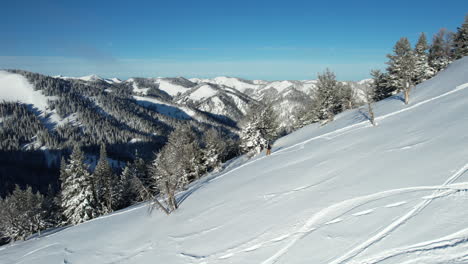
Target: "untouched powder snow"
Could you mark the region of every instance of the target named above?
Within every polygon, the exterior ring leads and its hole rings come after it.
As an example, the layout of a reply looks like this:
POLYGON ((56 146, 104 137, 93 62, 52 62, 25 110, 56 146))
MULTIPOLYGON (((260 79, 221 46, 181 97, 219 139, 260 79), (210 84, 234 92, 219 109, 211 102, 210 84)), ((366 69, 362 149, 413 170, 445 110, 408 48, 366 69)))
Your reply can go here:
POLYGON ((156 79, 156 83, 159 83, 159 89, 166 92, 168 94, 172 96, 177 96, 175 95, 181 94, 189 90, 187 88, 180 85, 175 84, 169 81, 162 78, 159 79, 156 79))
POLYGON ((217 91, 214 89, 209 85, 203 85, 199 87, 196 90, 190 94, 189 98, 195 101, 199 101, 213 96, 217 94, 217 91))
POLYGON ((15 74, 4 71, 0 71, 0 100, 11 101, 19 101, 27 104, 31 104, 43 112, 47 107, 47 102, 48 98, 39 91, 35 91, 33 85, 29 83, 25 77, 19 74, 15 74))
POLYGON ((272 155, 267 157, 263 153, 249 160, 243 157, 230 161, 224 171, 207 176, 192 184, 187 191, 179 193, 180 209, 169 216, 157 211, 149 212, 146 204, 140 204, 106 216, 38 238, 5 246, 0 248, 0 263, 33 263, 38 264, 61 263, 154 263, 183 264, 239 263, 243 264, 304 263, 322 264, 329 263, 383 263, 468 263, 468 138, 468 57, 451 64, 444 72, 414 88, 408 105, 404 105, 400 97, 396 96, 377 103, 375 107, 377 126, 372 128, 365 116, 365 108, 348 111, 336 116, 336 120, 324 126, 313 124, 278 140, 274 146, 272 155))

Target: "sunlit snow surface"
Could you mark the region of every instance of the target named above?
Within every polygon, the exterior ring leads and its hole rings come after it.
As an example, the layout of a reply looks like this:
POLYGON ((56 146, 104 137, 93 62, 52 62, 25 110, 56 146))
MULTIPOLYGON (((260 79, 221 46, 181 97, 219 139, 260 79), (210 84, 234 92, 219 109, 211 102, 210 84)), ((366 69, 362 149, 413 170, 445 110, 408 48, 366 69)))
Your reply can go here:
POLYGON ((35 91, 33 86, 28 82, 26 78, 21 75, 17 74, 13 74, 5 71, 0 71, 0 99, 6 101, 19 101, 27 104, 31 104, 40 110, 45 110, 47 106, 47 97, 43 95, 40 91, 35 91))
POLYGON ((138 205, 58 232, 0 248, 0 263, 200 263, 246 263, 259 264, 284 263, 468 263, 468 108, 468 58, 454 62, 447 70, 413 89, 410 105, 404 105, 400 97, 390 98, 374 105, 378 127, 371 127, 365 116, 365 108, 345 112, 337 116, 335 121, 322 127, 314 124, 278 140, 275 144, 272 155, 267 157, 262 154, 248 161, 243 157, 230 162, 224 171, 204 177, 201 181, 192 184, 188 191, 178 194, 182 201, 179 211, 169 216, 157 211, 149 214, 146 205, 138 205))

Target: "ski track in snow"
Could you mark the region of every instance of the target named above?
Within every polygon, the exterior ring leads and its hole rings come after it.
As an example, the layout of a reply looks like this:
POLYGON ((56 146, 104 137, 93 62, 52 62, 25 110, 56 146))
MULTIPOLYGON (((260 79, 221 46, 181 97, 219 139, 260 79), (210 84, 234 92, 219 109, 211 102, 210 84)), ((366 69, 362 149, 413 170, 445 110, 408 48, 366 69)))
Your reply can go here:
POLYGON ((342 222, 344 220, 341 218, 338 218, 334 219, 325 223, 325 225, 329 225, 342 222))
POLYGON ((31 251, 27 253, 21 257, 19 258, 21 259, 27 256, 35 253, 44 249, 57 245, 59 245, 59 243, 52 243, 54 244, 50 244, 37 249, 31 251))
POLYGON ((400 202, 389 204, 384 207, 389 208, 397 207, 403 205, 407 203, 406 201, 401 201, 403 202, 400 202))
MULTIPOLYGON (((211 259, 214 263, 228 259, 238 254, 249 253, 265 247, 271 246, 290 239, 289 243, 278 251, 275 255, 261 263, 266 264, 276 263, 282 255, 284 255, 289 249, 303 238, 316 230, 326 226, 346 221, 349 217, 343 219, 349 212, 358 207, 378 200, 405 193, 436 190, 444 190, 445 195, 449 195, 459 191, 468 189, 468 182, 463 182, 454 184, 442 186, 421 186, 390 190, 385 191, 346 200, 330 206, 315 214, 303 224, 298 226, 297 223, 286 229, 286 232, 281 235, 272 231, 268 231, 247 241, 239 243, 227 249, 210 254, 201 256, 195 254, 181 253, 179 254, 185 256, 189 255, 198 257, 192 259, 196 261, 200 264, 204 263, 209 264, 211 259)), ((355 217, 364 216, 374 212, 377 208, 363 211, 350 215, 355 217)), ((405 201, 397 203, 391 204, 391 207, 385 206, 379 207, 382 209, 389 209, 408 203, 405 201)), ((453 181, 463 174, 458 171, 459 175, 455 178, 451 178, 453 181)))
MULTIPOLYGON (((385 260, 394 257, 406 254, 416 254, 420 253, 420 252, 457 246, 463 243, 468 242, 468 228, 462 230, 447 236, 437 239, 420 243, 405 247, 388 250, 370 257, 364 260, 355 261, 349 262, 355 264, 374 264, 385 260)), ((467 253, 463 253, 465 257, 467 253)))
MULTIPOLYGON (((465 190, 468 186, 468 182, 449 185, 452 183, 466 172, 468 168, 468 162, 464 167, 459 170, 448 179, 443 185, 437 186, 421 186, 390 190, 353 198, 332 205, 322 210, 308 219, 299 232, 293 232, 291 241, 282 248, 275 254, 261 264, 269 264, 276 263, 280 257, 287 253, 289 249, 295 245, 299 241, 311 232, 323 226, 322 222, 326 223, 345 214, 351 210, 365 204, 396 195, 412 192, 433 190, 437 192, 441 190, 453 190, 445 194, 449 195, 461 190, 465 190), (312 231, 307 232, 308 228, 312 231)), ((342 263, 352 258, 373 244, 379 241, 386 236, 392 231, 403 223, 426 207, 432 200, 425 200, 403 216, 393 222, 383 230, 352 250, 346 253, 341 257, 329 264, 335 264, 342 263)))
POLYGON ((367 210, 359 212, 352 214, 354 216, 360 216, 367 215, 375 211, 373 210, 375 209, 371 209, 367 210))
POLYGON ((225 225, 220 225, 222 226, 218 226, 206 229, 199 231, 186 234, 170 236, 169 237, 174 240, 179 241, 195 237, 206 234, 219 229, 225 225))
POLYGON ((465 173, 468 169, 468 162, 459 170, 443 183, 439 189, 435 190, 435 195, 418 204, 411 210, 407 213, 396 220, 375 235, 370 238, 366 241, 346 253, 329 264, 337 264, 342 263, 351 259, 359 254, 363 251, 381 240, 388 235, 397 228, 406 222, 411 218, 418 214, 425 208, 435 199, 442 196, 438 194, 447 194, 446 189, 445 192, 440 191, 448 185, 454 182, 465 173))
MULTIPOLYGON (((411 211, 396 220, 381 231, 363 243, 329 264, 338 264, 349 260, 354 257, 373 244, 378 242, 408 220, 422 211, 434 199, 454 193, 458 189, 454 188, 450 188, 450 184, 464 174, 468 168, 468 163, 463 168, 459 170, 440 186, 421 186, 390 190, 364 196, 349 199, 327 207, 311 217, 300 229, 280 236, 281 239, 273 239, 261 240, 259 239, 263 234, 253 241, 262 241, 256 244, 246 243, 239 246, 203 257, 203 263, 208 263, 206 260, 216 256, 218 260, 226 259, 233 256, 237 253, 246 252, 250 252, 265 246, 289 239, 289 243, 268 259, 262 262, 262 264, 271 264, 275 263, 293 246, 300 240, 312 232, 325 225, 343 221, 337 216, 331 219, 326 216, 330 214, 334 215, 339 212, 343 215, 355 208, 374 201, 392 196, 410 192, 434 190, 438 195, 428 198, 414 207, 411 211), (449 191, 441 194, 441 190, 449 191), (323 218, 328 220, 323 223, 323 218), (241 249, 238 247, 248 247, 241 249)), ((305 144, 318 139, 332 139, 346 134, 361 128, 370 127, 369 121, 366 120, 308 139, 272 153, 271 155, 279 155, 297 151, 293 149, 299 147, 298 151, 303 148, 305 144)), ((397 111, 374 118, 377 122, 393 116, 397 115, 433 101, 450 95, 468 88, 468 83, 458 86, 453 90, 440 95, 420 102, 397 111)), ((267 158, 266 155, 258 158, 251 160, 222 174, 213 177, 201 183, 203 185, 220 179, 238 170, 251 164, 267 158)), ((406 201, 396 203, 387 205, 383 208, 391 208, 400 206, 407 203, 406 201)), ((281 193, 280 195, 296 192, 305 189, 300 187, 294 190, 281 193)), ((369 214, 373 212, 360 213, 363 214, 354 216, 360 216, 369 214)), ((278 193, 269 194, 275 196, 279 194, 278 193)))

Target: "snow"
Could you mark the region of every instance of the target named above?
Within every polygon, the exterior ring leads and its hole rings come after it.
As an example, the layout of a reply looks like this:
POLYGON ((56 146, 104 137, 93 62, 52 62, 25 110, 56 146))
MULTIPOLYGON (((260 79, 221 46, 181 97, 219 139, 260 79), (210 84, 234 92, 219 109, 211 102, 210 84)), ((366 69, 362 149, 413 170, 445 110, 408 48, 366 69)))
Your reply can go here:
POLYGON ((194 101, 199 101, 213 96, 217 94, 217 90, 216 90, 209 85, 203 85, 195 89, 188 97, 194 101))
POLYGON ((189 90, 187 88, 180 85, 175 84, 168 80, 166 80, 163 78, 158 78, 157 80, 156 78, 156 83, 159 83, 159 89, 166 92, 168 94, 172 96, 177 96, 175 95, 181 94, 189 90))
POLYGON ((0 71, 0 100, 11 101, 19 101, 24 103, 33 105, 41 111, 45 111, 48 105, 47 103, 48 97, 44 96, 40 91, 35 91, 33 85, 29 83, 25 77, 21 75, 17 74, 10 73, 5 71, 0 71))
POLYGON ((58 78, 66 80, 68 79, 72 79, 86 81, 90 81, 105 80, 103 79, 97 75, 95 74, 91 74, 93 75, 89 75, 80 77, 68 77, 60 75, 54 76, 54 78, 58 78))
POLYGON ((143 106, 151 106, 155 108, 158 113, 165 115, 170 116, 174 118, 187 120, 188 119, 195 118, 195 112, 187 107, 174 105, 154 98, 138 96, 133 96, 137 102, 139 104, 143 106))
POLYGON ((120 79, 116 78, 108 78, 110 79, 105 79, 103 80, 110 84, 117 83, 122 83, 122 81, 120 79))
POLYGON ((279 92, 281 92, 286 89, 294 85, 292 82, 288 81, 274 81, 276 82, 272 82, 263 87, 262 86, 262 90, 266 90, 272 88, 278 91, 279 92))
POLYGON ((58 232, 0 248, 0 263, 166 263, 170 264, 189 263, 246 263, 264 264, 281 263, 466 263, 468 259, 468 231, 466 223, 468 216, 468 115, 468 57, 455 62, 435 77, 415 87, 408 106, 397 96, 376 103, 374 109, 378 126, 372 127, 362 113, 365 108, 347 111, 336 116, 335 121, 323 126, 313 124, 278 140, 270 156, 259 155, 249 160, 243 157, 230 161, 224 170, 204 177, 178 196, 183 200, 178 211, 169 216, 159 212, 149 213, 145 203, 58 232))
POLYGON ((134 93, 139 94, 146 95, 148 91, 151 88, 142 88, 138 87, 137 83, 135 82, 133 78, 130 79, 126 81, 132 83, 133 91, 134 93))
POLYGON ((245 92, 245 90, 250 89, 254 89, 254 90, 258 88, 258 85, 249 83, 240 79, 231 77, 217 77, 213 79, 212 78, 213 83, 226 86, 231 87, 241 92, 245 92))

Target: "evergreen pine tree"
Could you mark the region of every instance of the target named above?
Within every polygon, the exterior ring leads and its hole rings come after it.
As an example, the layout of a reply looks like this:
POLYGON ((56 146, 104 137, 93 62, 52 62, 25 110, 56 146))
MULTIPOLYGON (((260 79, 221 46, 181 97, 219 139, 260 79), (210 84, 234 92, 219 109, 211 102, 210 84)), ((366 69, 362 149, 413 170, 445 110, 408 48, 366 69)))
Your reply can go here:
POLYGON ((169 137, 168 142, 161 150, 156 157, 151 168, 151 172, 157 191, 163 194, 167 197, 167 203, 170 211, 177 209, 178 205, 175 195, 178 190, 185 188, 189 182, 198 178, 204 173, 204 168, 202 162, 202 154, 199 147, 198 139, 191 127, 186 125, 180 125, 173 131, 169 137))
POLYGON ((93 178, 95 182, 95 192, 100 208, 102 208, 102 213, 108 213, 113 211, 115 199, 116 180, 113 174, 112 169, 107 159, 107 154, 105 145, 101 144, 99 161, 96 166, 95 170, 93 174, 93 178))
POLYGON ((454 37, 453 43, 454 45, 454 54, 453 54, 455 59, 459 59, 465 56, 468 56, 468 13, 465 17, 464 23, 459 27, 458 26, 457 31, 454 37))
POLYGON ((95 197, 94 188, 91 175, 90 175, 84 162, 84 155, 79 146, 75 145, 69 161, 64 170, 66 177, 60 176, 65 179, 62 183, 61 200, 61 204, 66 221, 71 224, 77 224, 89 220, 98 216, 99 214, 95 197))
POLYGON ((228 147, 225 141, 221 137, 220 132, 214 128, 209 128, 204 134, 203 139, 204 143, 204 147, 202 151, 204 164, 205 168, 209 170, 216 168, 223 161, 225 156, 227 153, 227 149, 228 147))
POLYGON ((413 82, 415 74, 415 66, 416 62, 414 54, 408 39, 403 37, 395 45, 394 50, 394 54, 386 55, 389 59, 387 71, 389 75, 389 81, 390 85, 398 88, 398 91, 404 91, 404 100, 405 104, 409 104, 409 99, 410 91, 414 83, 413 82))
POLYGON ((326 120, 331 121, 334 119, 334 115, 341 111, 341 101, 340 94, 341 84, 337 82, 336 77, 334 73, 327 68, 324 73, 318 74, 318 78, 317 87, 315 93, 313 97, 313 112, 312 114, 314 118, 313 122, 321 121, 326 120))
POLYGON ((429 48, 425 34, 422 32, 415 47, 414 54, 415 52, 415 73, 413 81, 416 85, 430 78, 434 75, 434 70, 429 66, 429 62, 428 55, 427 51, 429 48))
POLYGON ((379 101, 391 96, 396 90, 396 88, 391 86, 389 82, 389 77, 387 73, 383 73, 379 70, 372 70, 371 73, 372 78, 373 76, 373 81, 372 85, 374 89, 374 94, 373 101, 379 101))
POLYGON ((451 62, 451 56, 450 51, 451 49, 449 40, 451 35, 447 33, 445 29, 441 28, 439 32, 434 35, 433 39, 432 44, 429 51, 429 65, 437 72, 438 72, 446 68, 451 62))
POLYGON ((270 101, 264 104, 252 105, 243 121, 243 127, 241 133, 241 150, 245 153, 255 154, 260 152, 267 147, 268 143, 273 141, 278 135, 278 125, 277 116, 273 109, 270 101))
POLYGON ((52 226, 46 217, 46 213, 44 209, 44 197, 39 192, 33 193, 32 188, 28 187, 23 191, 17 184, 14 191, 4 199, 0 199, 0 233, 9 240, 25 239, 32 234, 48 228, 52 226))

